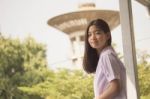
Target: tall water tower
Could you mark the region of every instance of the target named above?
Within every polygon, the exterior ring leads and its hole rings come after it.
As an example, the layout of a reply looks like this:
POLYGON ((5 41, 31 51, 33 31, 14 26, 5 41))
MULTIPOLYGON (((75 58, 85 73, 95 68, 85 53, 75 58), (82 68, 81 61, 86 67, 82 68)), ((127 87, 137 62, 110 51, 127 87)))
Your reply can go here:
POLYGON ((100 18, 108 22, 109 26, 110 26, 111 30, 118 26, 120 22, 119 17, 119 12, 117 11, 110 10, 106 10, 96 9, 95 3, 91 2, 86 2, 88 3, 82 3, 78 5, 78 10, 73 12, 67 13, 57 16, 54 17, 48 20, 48 25, 49 25, 69 35, 70 39, 72 43, 72 48, 73 56, 71 57, 73 65, 77 67, 75 68, 80 68, 82 66, 82 62, 84 46, 84 35, 86 27, 89 22, 94 19, 100 18))

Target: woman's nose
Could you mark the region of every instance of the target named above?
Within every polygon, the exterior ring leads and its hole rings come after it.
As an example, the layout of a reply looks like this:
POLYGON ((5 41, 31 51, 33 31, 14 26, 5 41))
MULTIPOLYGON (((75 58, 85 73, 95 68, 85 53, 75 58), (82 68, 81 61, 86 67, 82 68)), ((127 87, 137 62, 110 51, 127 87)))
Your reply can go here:
POLYGON ((91 35, 92 40, 93 39, 97 38, 96 37, 94 33, 91 35))

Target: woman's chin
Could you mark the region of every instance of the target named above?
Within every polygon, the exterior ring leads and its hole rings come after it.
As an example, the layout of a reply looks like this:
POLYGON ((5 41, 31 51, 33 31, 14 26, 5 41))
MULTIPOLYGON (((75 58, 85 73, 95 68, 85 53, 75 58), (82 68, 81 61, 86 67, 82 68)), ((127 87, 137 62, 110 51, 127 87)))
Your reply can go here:
POLYGON ((98 46, 94 45, 92 45, 92 48, 96 49, 100 48, 98 46))

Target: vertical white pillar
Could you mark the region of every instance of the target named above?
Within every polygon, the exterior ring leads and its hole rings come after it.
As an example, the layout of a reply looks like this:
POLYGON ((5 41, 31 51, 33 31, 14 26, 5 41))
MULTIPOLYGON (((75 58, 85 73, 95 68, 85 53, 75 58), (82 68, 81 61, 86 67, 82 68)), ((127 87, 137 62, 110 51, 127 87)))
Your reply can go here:
POLYGON ((80 54, 80 38, 78 34, 76 37, 76 54, 78 58, 80 54))
POLYGON ((81 68, 81 46, 80 42, 81 44, 80 35, 77 35, 76 38, 77 46, 76 44, 77 50, 76 48, 77 54, 76 52, 77 58, 77 65, 76 63, 77 68, 81 68))
POLYGON ((120 10, 120 17, 122 32, 123 45, 124 57, 125 64, 127 72, 127 99, 138 99, 140 98, 139 95, 138 78, 137 73, 137 66, 136 57, 135 46, 134 33, 133 24, 132 15, 131 0, 119 0, 120 10))

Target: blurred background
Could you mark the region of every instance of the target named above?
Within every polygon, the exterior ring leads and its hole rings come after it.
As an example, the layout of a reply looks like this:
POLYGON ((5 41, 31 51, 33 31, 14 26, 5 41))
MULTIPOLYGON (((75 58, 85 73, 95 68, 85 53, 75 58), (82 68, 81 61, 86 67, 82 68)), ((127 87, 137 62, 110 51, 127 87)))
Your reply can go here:
MULTIPOLYGON (((93 86, 92 82, 93 78, 93 75, 89 75, 84 72, 82 68, 82 60, 84 49, 84 30, 88 22, 93 18, 101 17, 107 20, 111 27, 112 31, 113 45, 122 61, 123 61, 122 33, 120 24, 119 23, 119 0, 53 0, 55 1, 47 0, 0 0, 0 99, 68 99, 93 99, 93 86)), ((137 59, 139 80, 140 92, 141 99, 149 99, 150 95, 150 49, 149 45, 150 41, 150 28, 149 30, 150 22, 150 0, 132 0, 132 9, 136 51, 137 59)))

